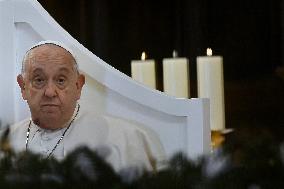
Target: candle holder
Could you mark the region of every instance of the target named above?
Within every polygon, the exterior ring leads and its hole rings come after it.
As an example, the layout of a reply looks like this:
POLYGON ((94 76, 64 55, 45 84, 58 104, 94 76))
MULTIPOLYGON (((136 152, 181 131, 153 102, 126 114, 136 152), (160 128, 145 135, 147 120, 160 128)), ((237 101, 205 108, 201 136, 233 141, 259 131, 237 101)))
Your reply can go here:
POLYGON ((211 146, 213 151, 218 148, 222 146, 222 145, 225 141, 226 137, 226 135, 234 131, 234 130, 230 128, 231 129, 217 130, 211 130, 211 146))

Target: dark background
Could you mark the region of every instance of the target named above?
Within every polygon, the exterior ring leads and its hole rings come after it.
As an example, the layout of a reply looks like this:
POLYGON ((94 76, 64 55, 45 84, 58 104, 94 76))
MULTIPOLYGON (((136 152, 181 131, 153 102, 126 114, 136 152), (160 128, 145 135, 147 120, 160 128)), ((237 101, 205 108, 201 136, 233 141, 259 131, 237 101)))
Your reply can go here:
POLYGON ((247 0, 229 1, 223 0, 219 1, 203 0, 166 0, 162 1, 140 0, 111 1, 107 0, 79 0, 75 1, 63 0, 39 0, 43 7, 54 17, 56 21, 81 43, 98 56, 117 69, 130 76, 130 60, 139 59, 142 51, 146 51, 148 57, 156 60, 157 65, 158 89, 163 91, 162 76, 162 58, 170 57, 174 49, 178 50, 180 56, 188 57, 190 63, 191 97, 197 97, 196 82, 196 56, 205 55, 206 48, 211 46, 214 54, 223 56, 224 60, 225 105, 226 113, 226 128, 251 127, 259 127, 263 126, 280 128, 284 127, 284 79, 284 59, 283 55, 284 49, 284 0, 247 0))

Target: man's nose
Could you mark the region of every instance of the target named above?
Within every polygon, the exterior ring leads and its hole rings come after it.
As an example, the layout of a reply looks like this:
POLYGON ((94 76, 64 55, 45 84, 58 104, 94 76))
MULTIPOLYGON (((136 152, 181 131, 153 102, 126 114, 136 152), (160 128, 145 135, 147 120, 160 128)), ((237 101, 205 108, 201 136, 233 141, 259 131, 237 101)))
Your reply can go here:
POLYGON ((57 94, 56 85, 52 82, 48 82, 45 88, 45 94, 44 92, 45 96, 52 98, 50 97, 55 97, 57 94))

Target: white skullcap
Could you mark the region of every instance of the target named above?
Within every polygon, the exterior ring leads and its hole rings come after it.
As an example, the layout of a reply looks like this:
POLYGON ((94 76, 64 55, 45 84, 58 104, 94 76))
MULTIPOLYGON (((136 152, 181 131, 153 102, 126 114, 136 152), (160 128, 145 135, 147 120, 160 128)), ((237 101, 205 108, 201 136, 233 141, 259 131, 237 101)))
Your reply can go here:
POLYGON ((46 40, 43 41, 41 41, 34 45, 29 48, 27 52, 35 48, 45 44, 52 44, 60 47, 64 49, 70 53, 76 61, 75 55, 71 49, 64 44, 58 41, 46 40))

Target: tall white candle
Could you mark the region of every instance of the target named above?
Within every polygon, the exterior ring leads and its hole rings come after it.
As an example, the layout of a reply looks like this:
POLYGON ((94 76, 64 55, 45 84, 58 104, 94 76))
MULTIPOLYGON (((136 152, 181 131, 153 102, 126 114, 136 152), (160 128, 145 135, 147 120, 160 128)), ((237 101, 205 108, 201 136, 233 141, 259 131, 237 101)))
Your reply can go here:
POLYGON ((175 53, 173 58, 164 58, 163 61, 163 78, 164 92, 170 95, 180 98, 189 98, 190 81, 189 78, 189 65, 188 60, 189 59, 180 57, 181 58, 175 57, 175 53))
POLYGON ((198 97, 203 98, 210 98, 210 120, 211 130, 220 131, 225 129, 225 118, 224 92, 223 69, 223 57, 219 56, 212 56, 212 50, 207 48, 207 56, 197 57, 197 69, 198 91, 198 97))
POLYGON ((133 79, 151 88, 156 89, 156 78, 155 65, 155 61, 150 59, 146 59, 146 55, 145 52, 143 52, 141 58, 141 60, 132 60, 131 63, 131 75, 133 79))

